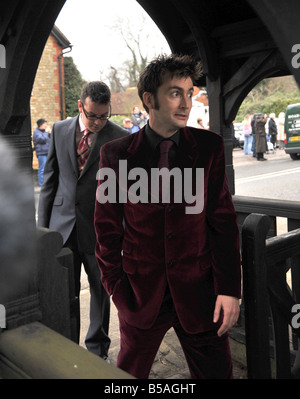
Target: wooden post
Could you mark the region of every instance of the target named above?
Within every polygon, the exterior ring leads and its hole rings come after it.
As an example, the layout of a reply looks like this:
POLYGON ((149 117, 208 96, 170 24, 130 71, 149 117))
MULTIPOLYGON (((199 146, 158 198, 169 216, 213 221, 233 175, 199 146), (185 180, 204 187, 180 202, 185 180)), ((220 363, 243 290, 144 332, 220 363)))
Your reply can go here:
POLYGON ((271 379, 271 369, 269 355, 269 301, 267 291, 267 270, 265 260, 265 243, 270 224, 268 216, 256 214, 251 214, 246 219, 243 226, 242 235, 242 255, 243 277, 243 291, 245 315, 246 348, 248 371, 248 378, 253 379, 262 378, 267 379, 271 379))

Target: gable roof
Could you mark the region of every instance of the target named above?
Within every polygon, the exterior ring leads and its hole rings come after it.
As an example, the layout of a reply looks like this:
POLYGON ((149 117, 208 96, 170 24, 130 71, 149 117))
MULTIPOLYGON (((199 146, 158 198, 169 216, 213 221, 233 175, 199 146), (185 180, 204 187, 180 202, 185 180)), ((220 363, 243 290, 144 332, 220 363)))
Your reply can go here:
POLYGON ((57 41, 58 43, 62 48, 63 49, 67 48, 71 46, 71 44, 64 34, 62 33, 56 25, 54 25, 51 31, 51 33, 57 41))

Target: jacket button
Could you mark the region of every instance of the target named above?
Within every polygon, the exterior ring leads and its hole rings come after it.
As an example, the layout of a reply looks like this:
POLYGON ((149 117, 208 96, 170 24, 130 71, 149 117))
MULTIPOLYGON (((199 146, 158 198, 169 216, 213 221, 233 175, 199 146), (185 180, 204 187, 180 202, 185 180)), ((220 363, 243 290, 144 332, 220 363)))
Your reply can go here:
POLYGON ((172 232, 168 232, 166 236, 167 236, 167 240, 168 239, 174 238, 172 237, 174 236, 172 232))
POLYGON ((169 259, 168 261, 168 265, 171 266, 172 266, 174 262, 173 259, 169 259))

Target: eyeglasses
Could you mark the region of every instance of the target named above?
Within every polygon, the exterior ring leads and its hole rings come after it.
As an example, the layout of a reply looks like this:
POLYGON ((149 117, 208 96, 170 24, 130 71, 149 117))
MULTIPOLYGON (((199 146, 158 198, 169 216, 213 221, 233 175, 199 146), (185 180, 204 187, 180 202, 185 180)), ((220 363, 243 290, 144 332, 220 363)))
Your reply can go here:
POLYGON ((98 117, 99 116, 93 115, 88 115, 86 111, 82 102, 81 101, 82 108, 85 116, 88 120, 92 120, 94 121, 99 119, 100 120, 106 120, 110 119, 111 115, 111 104, 109 107, 109 114, 106 116, 102 115, 98 117))

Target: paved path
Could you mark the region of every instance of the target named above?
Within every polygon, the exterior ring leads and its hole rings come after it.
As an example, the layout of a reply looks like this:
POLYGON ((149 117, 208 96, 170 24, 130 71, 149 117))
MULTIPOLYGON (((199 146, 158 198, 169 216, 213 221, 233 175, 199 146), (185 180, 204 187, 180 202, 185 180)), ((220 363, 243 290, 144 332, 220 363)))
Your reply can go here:
MULTIPOLYGON (((239 166, 239 165, 254 164, 260 164, 263 169, 265 163, 263 162, 258 162, 256 158, 251 155, 245 155, 243 150, 239 148, 235 148, 232 153, 233 157, 233 164, 235 168, 239 166)), ((269 161, 275 161, 277 160, 286 158, 286 159, 290 160, 290 155, 286 154, 284 150, 279 150, 277 147, 276 151, 270 151, 264 154, 264 157, 269 161)))

